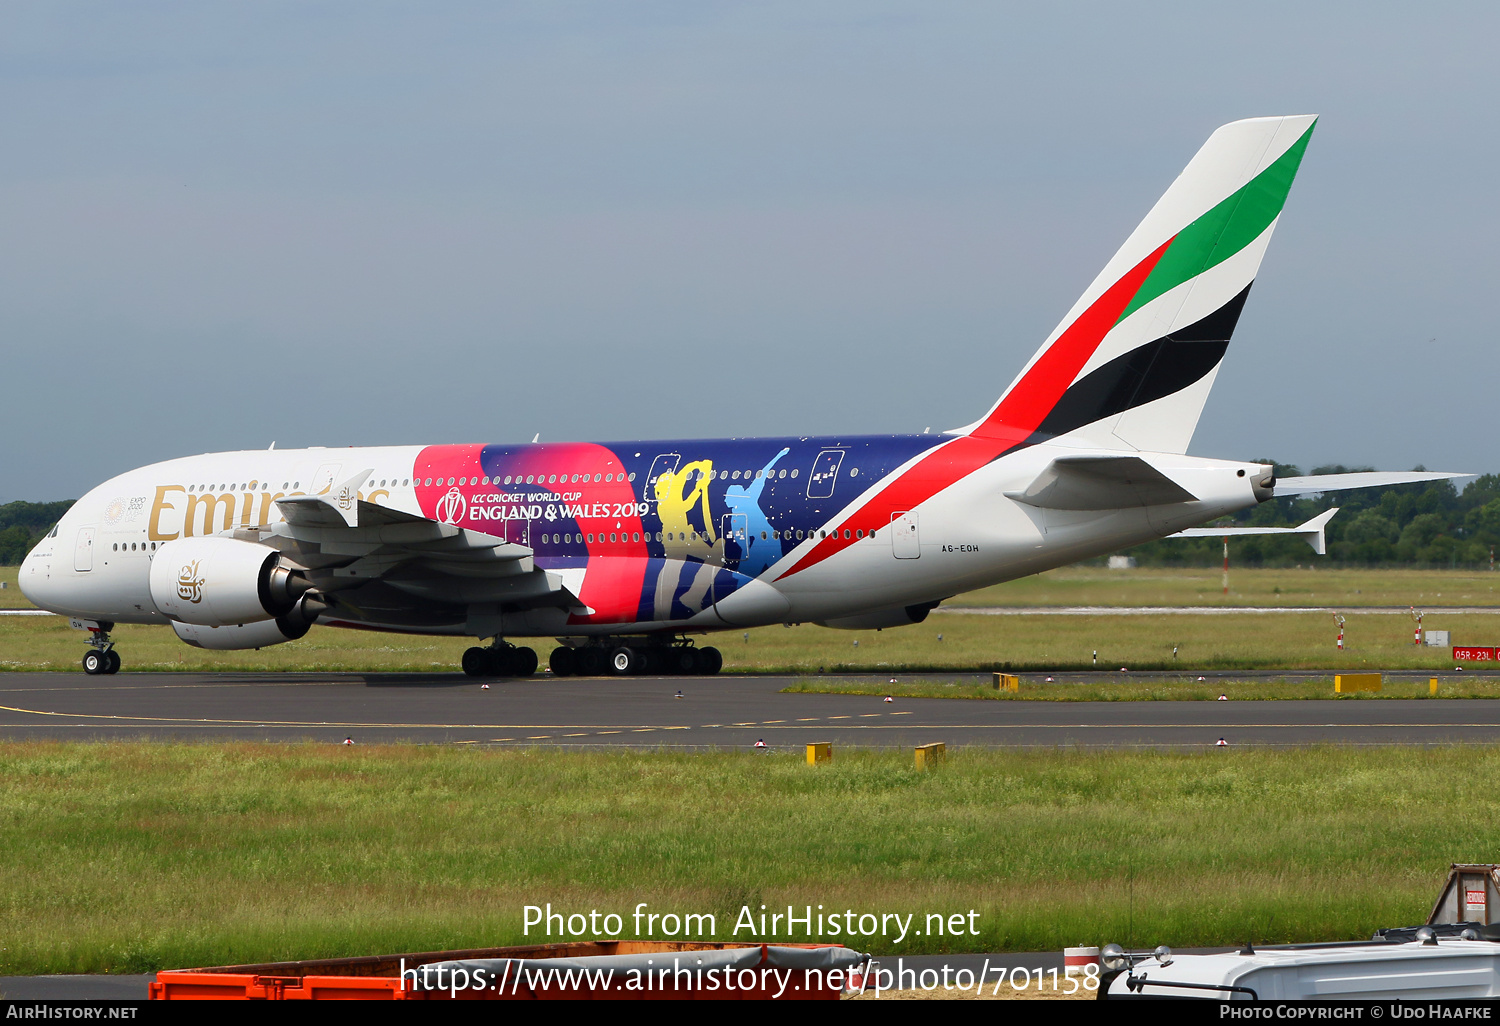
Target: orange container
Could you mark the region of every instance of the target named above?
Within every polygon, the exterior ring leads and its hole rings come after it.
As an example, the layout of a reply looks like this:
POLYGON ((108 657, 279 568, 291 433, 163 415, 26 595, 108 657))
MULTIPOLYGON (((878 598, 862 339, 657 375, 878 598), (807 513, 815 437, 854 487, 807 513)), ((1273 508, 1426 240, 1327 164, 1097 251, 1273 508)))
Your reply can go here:
POLYGON ((815 970, 783 969, 778 979, 772 948, 810 951, 842 945, 780 944, 774 946, 726 943, 631 941, 599 941, 547 944, 161 971, 149 986, 149 1000, 617 1000, 764 1000, 769 999, 838 1000, 849 972, 830 976, 815 970), (677 956, 693 953, 736 950, 748 953, 748 949, 760 949, 754 968, 737 969, 741 983, 750 972, 754 986, 710 989, 695 985, 630 989, 622 979, 605 988, 577 986, 557 978, 539 985, 519 975, 501 987, 427 990, 410 985, 415 967, 449 961, 487 959, 571 959, 610 955, 677 956), (793 981, 778 987, 781 978, 793 981))

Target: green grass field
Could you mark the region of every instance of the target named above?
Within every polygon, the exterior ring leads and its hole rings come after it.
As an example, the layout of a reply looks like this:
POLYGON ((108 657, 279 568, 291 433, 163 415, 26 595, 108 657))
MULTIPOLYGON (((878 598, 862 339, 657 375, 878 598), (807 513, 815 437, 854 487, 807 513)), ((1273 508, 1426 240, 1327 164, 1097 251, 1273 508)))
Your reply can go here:
MULTIPOLYGON (((883 631, 844 632, 808 625, 723 633, 699 641, 722 649, 728 672, 911 672, 1008 668, 1031 671, 1093 668, 1119 669, 1385 669, 1452 670, 1448 651, 1411 645, 1413 623, 1406 615, 1360 612, 1353 602, 1347 608, 1346 651, 1337 652, 1334 617, 1322 612, 1115 616, 933 614, 923 624, 883 631)), ((314 628, 303 640, 259 651, 207 652, 185 646, 166 628, 121 626, 115 633, 128 670, 442 672, 456 669, 462 652, 473 640, 314 628)), ((1494 601, 1488 574, 1467 572, 1246 570, 1236 575, 1250 593, 1239 604, 1283 605, 1330 600, 1335 596, 1378 599, 1367 604, 1390 606, 1424 602, 1482 606, 1494 601), (1309 593, 1292 592, 1292 581, 1315 581, 1309 593)), ((1068 568, 957 598, 952 605, 1209 605, 1195 589, 1217 574, 1203 571, 1126 571, 1068 568)), ((0 616, 0 670, 77 670, 86 639, 59 617, 0 616)), ((1500 615, 1491 612, 1427 615, 1424 628, 1451 630, 1454 644, 1500 644, 1500 615)), ((0 592, 0 604, 24 601, 13 586, 0 592)), ((545 663, 551 640, 532 641, 545 663)), ((13 581, 16 568, 2 568, 0 578, 13 581)))
POLYGON ((1342 608, 1427 606, 1500 606, 1500 573, 1464 570, 1324 569, 1309 550, 1309 563, 1299 569, 1231 569, 1229 596, 1222 593, 1222 572, 1218 569, 1182 568, 1140 568, 1122 571, 1080 566, 1063 568, 959 596, 950 605, 1053 606, 1325 606, 1342 608))
POLYGON ((1483 748, 1094 753, 952 750, 945 766, 923 775, 904 756, 840 750, 834 762, 814 769, 793 755, 559 752, 403 746, 80 744, 36 743, 0 745, 0 973, 107 972, 523 942, 522 905, 628 913, 643 900, 656 912, 715 912, 725 940, 741 904, 905 913, 978 913, 978 937, 856 938, 854 946, 890 954, 957 950, 1054 950, 1067 943, 1193 944, 1365 938, 1377 927, 1423 922, 1450 861, 1490 862, 1500 841, 1499 749, 1483 748))
MULTIPOLYGON (((1335 649, 1336 628, 1330 615, 1313 613, 1238 614, 1097 616, 934 614, 923 624, 881 631, 844 632, 812 626, 762 628, 699 639, 700 644, 715 644, 725 654, 725 672, 775 672, 779 673, 977 671, 1006 668, 1030 672, 1091 668, 1096 650, 1100 669, 1266 669, 1307 670, 1412 669, 1442 672, 1454 669, 1448 649, 1412 646, 1412 624, 1404 615, 1349 613, 1345 652, 1335 649)), ((305 639, 258 651, 208 652, 182 644, 168 628, 126 625, 114 632, 128 671, 263 671, 456 672, 462 652, 473 640, 314 628, 305 639)), ((0 616, 0 670, 77 670, 87 641, 61 617, 0 616)), ((1500 644, 1500 617, 1490 613, 1429 617, 1426 626, 1451 630, 1455 644, 1500 644)), ((545 664, 551 641, 533 641, 545 664)))

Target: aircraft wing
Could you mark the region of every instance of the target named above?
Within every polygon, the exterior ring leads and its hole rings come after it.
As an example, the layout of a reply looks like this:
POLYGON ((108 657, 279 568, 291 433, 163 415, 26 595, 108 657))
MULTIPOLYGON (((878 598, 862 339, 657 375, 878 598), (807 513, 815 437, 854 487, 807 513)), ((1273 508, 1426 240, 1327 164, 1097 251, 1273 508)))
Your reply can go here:
POLYGON ((255 540, 273 546, 298 565, 317 589, 357 615, 363 607, 381 610, 387 620, 395 607, 410 607, 413 616, 421 617, 423 608, 465 609, 475 603, 515 610, 552 606, 581 611, 584 607, 556 575, 537 568, 528 546, 358 499, 358 487, 371 472, 366 471, 321 495, 288 497, 276 501, 286 520, 254 530, 255 540))
POLYGON ((1468 473, 1414 471, 1410 472, 1359 472, 1340 474, 1294 477, 1278 479, 1274 486, 1274 496, 1279 497, 1415 483, 1476 476, 1468 473))
POLYGON ((1326 554, 1325 528, 1327 524, 1338 511, 1338 506, 1327 510, 1298 527, 1226 527, 1222 528, 1204 527, 1188 529, 1169 536, 1167 538, 1218 537, 1281 535, 1303 538, 1319 556, 1326 554))

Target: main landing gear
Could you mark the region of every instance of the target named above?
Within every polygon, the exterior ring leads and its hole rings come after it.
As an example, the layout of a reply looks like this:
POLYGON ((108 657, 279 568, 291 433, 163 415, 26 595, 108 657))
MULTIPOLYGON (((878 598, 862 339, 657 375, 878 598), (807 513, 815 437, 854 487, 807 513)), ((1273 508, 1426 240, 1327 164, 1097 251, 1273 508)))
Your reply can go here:
POLYGON ((649 675, 712 675, 719 672, 723 664, 722 654, 714 647, 697 648, 689 644, 667 644, 636 639, 604 639, 602 643, 585 644, 578 647, 561 646, 553 650, 548 662, 554 676, 649 675))
POLYGON ((510 677, 521 678, 533 676, 538 666, 538 656, 533 649, 498 642, 490 647, 472 647, 466 650, 462 658, 462 668, 465 674, 472 677, 510 677))
POLYGON ((91 648, 83 655, 82 664, 84 672, 89 675, 111 675, 117 673, 121 667, 122 661, 109 635, 114 623, 101 623, 96 627, 89 627, 91 648))

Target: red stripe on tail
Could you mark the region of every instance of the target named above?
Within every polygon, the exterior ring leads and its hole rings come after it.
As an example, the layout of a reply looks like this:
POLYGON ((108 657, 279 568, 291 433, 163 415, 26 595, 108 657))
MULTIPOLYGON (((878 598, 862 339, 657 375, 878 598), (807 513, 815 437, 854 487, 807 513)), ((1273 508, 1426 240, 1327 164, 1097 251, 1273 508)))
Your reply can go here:
POLYGON ((1123 276, 1082 313, 1037 360, 984 421, 970 435, 959 437, 929 453, 898 477, 890 481, 840 525, 840 529, 818 543, 780 578, 788 577, 821 562, 859 540, 858 532, 869 534, 888 526, 895 515, 915 509, 919 504, 1005 452, 1025 442, 1049 414, 1107 335, 1172 242, 1170 238, 1123 276))

